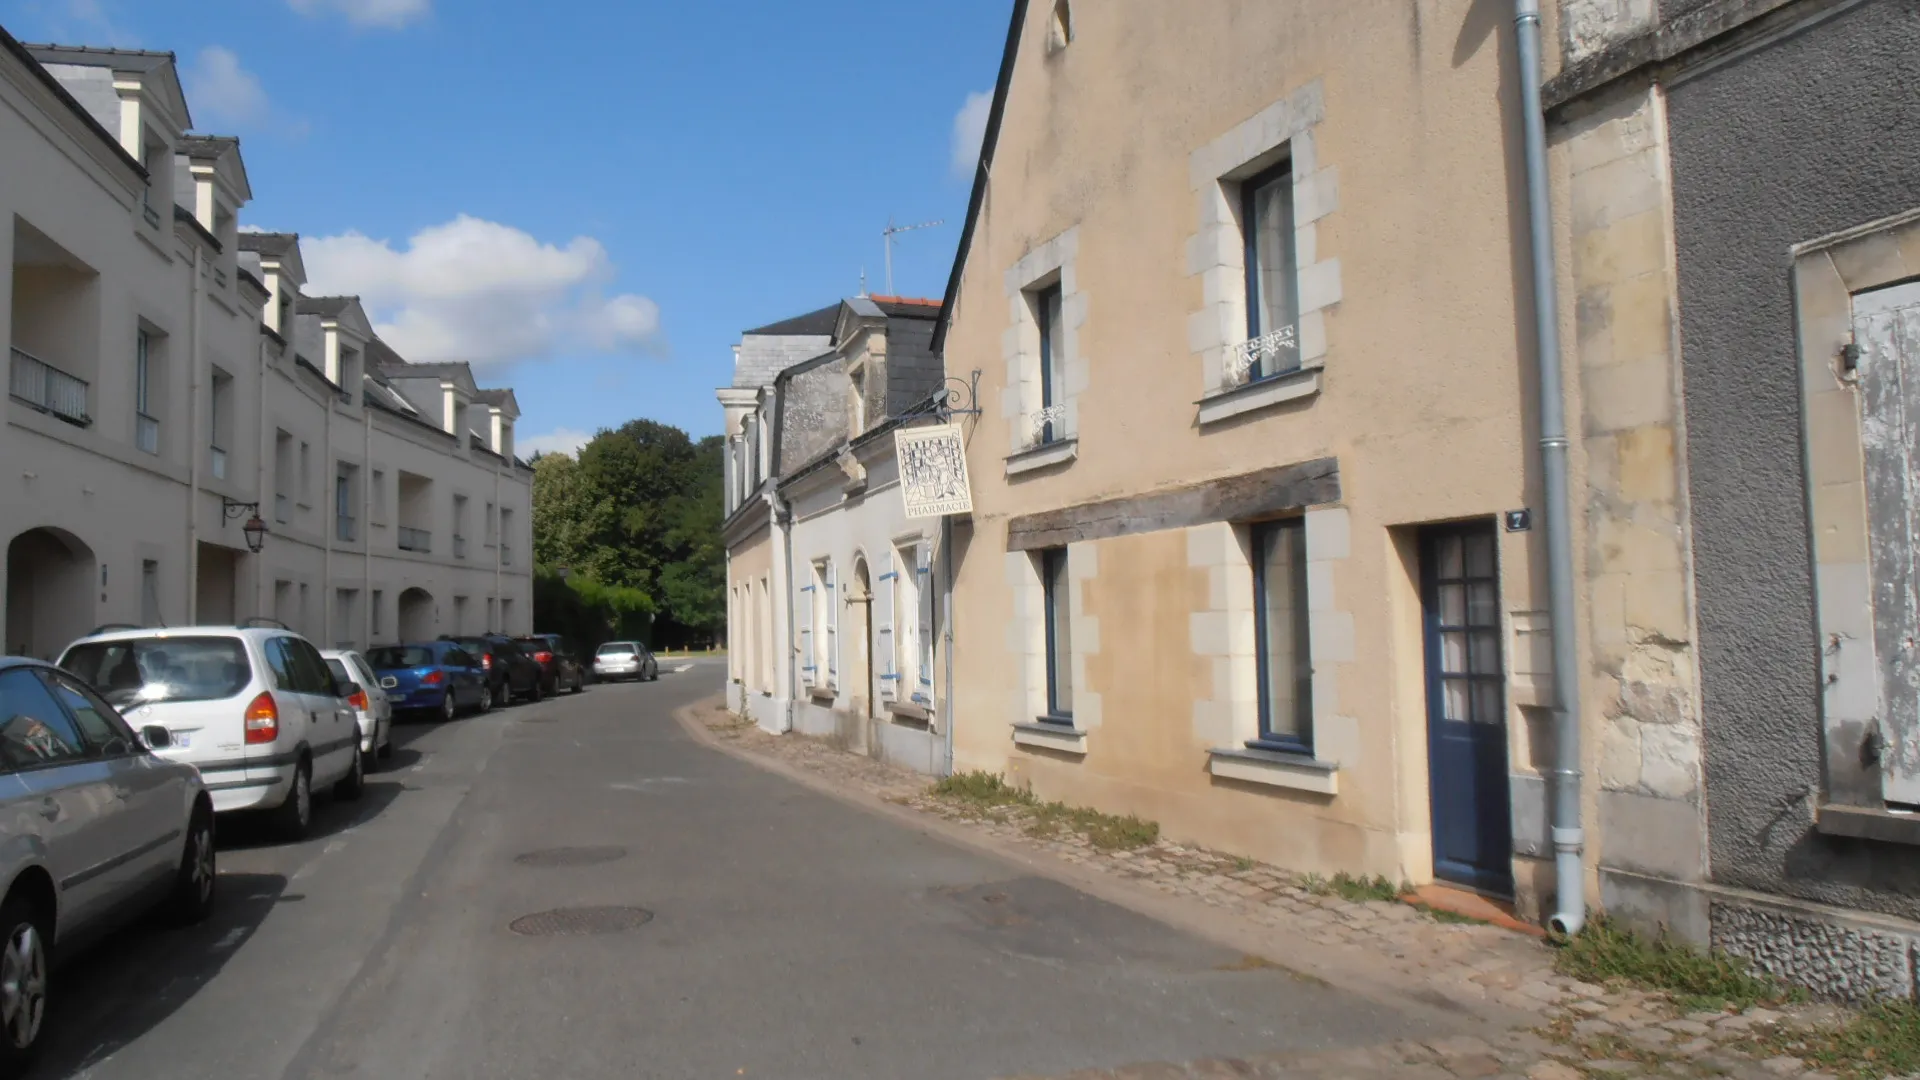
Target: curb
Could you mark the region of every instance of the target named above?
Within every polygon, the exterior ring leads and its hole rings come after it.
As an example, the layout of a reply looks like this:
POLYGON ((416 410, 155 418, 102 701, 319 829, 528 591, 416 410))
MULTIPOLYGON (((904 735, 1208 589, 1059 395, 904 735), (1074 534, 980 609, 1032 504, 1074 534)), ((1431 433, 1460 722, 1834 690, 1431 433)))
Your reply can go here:
POLYGON ((1455 998, 1432 986, 1408 986, 1406 976, 1377 957, 1329 946, 1282 928, 1260 926, 1202 902, 1163 894, 1092 868, 1075 865, 1044 852, 1021 849, 982 835, 968 827, 833 784, 801 768, 722 742, 695 716, 699 711, 724 706, 724 694, 710 696, 674 709, 673 718, 696 743, 789 780, 805 788, 1027 873, 1040 876, 1308 979, 1363 996, 1451 1033, 1463 1030, 1482 1035, 1538 1026, 1546 1018, 1488 1001, 1455 998))

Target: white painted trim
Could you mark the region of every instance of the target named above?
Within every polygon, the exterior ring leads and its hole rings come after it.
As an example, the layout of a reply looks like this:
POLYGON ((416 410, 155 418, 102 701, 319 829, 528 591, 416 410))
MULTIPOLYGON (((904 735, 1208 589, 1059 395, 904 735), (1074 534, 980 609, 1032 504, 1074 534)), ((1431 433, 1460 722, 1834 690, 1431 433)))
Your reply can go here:
POLYGON ((1044 444, 1005 458, 1005 476, 1011 477, 1055 465, 1072 462, 1077 458, 1077 438, 1067 438, 1044 444))
POLYGON ((1016 744, 1067 753, 1083 755, 1087 752, 1087 733, 1084 729, 1061 727, 1056 731, 1049 726, 1035 725, 1016 725, 1013 729, 1013 739, 1016 744))

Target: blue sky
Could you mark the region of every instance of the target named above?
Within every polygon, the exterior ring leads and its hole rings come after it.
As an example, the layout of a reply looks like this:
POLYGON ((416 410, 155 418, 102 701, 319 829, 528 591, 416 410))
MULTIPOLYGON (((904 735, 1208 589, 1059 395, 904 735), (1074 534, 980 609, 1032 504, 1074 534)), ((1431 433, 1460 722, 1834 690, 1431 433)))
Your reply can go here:
POLYGON ((881 231, 891 214, 903 224, 945 218, 945 225, 901 237, 894 250, 895 293, 939 297, 965 212, 971 163, 1005 32, 1009 0, 900 3, 881 0, 554 0, 0 0, 0 21, 16 38, 169 50, 178 55, 198 131, 240 135, 255 195, 242 222, 302 234, 315 287, 363 295, 390 341, 411 357, 473 360, 483 384, 512 385, 523 408, 522 447, 561 445, 638 416, 663 420, 702 436, 720 428, 713 390, 730 379, 731 346, 742 329, 810 310, 857 291, 863 266, 872 292, 884 291, 881 231))

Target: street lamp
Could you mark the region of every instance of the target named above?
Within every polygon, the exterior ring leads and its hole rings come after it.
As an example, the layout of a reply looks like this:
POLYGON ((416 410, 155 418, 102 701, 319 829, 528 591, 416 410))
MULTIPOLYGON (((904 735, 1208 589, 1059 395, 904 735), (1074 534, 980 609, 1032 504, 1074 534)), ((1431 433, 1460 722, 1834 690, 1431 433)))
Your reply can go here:
POLYGON ((249 516, 242 529, 249 552, 258 554, 261 550, 269 528, 258 513, 259 503, 244 503, 222 497, 223 519, 230 521, 247 514, 249 516))

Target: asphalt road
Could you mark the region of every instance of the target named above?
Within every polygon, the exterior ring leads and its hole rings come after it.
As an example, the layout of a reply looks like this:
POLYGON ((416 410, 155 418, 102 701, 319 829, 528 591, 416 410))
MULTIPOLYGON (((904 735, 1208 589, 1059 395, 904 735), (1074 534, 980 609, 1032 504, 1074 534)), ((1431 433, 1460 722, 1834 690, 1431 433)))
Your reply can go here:
POLYGON ((1146 1061, 1367 1044, 1424 1032, 1419 1021, 1379 1004, 1270 968, 1122 909, 801 787, 695 742, 674 723, 672 709, 719 690, 723 666, 708 660, 651 684, 592 687, 586 694, 440 725, 401 726, 391 768, 372 776, 361 802, 322 806, 315 837, 299 845, 274 845, 244 826, 222 827, 220 912, 193 930, 137 929, 112 939, 60 971, 52 1042, 35 1078, 448 1078, 980 1078, 1146 1061), (619 932, 583 936, 518 934, 508 927, 525 915, 585 906, 640 907, 652 920, 619 932), (554 848, 607 849, 540 856, 554 848))

